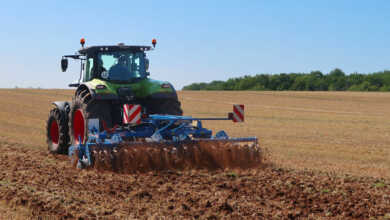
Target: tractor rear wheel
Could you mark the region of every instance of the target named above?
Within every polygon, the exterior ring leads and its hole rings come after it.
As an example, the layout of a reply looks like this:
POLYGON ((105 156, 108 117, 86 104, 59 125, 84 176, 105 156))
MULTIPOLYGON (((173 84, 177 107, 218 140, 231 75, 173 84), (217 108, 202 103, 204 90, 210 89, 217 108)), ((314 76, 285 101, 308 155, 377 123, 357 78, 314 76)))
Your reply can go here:
POLYGON ((61 111, 57 108, 54 108, 50 111, 46 126, 46 132, 48 148, 49 152, 53 153, 62 154, 66 154, 68 150, 69 144, 70 139, 68 133, 68 118, 65 112, 61 111))
POLYGON ((88 138, 88 119, 99 119, 99 130, 101 131, 104 127, 111 128, 112 124, 111 110, 110 103, 102 101, 92 100, 86 103, 80 98, 76 97, 73 101, 69 117, 69 134, 71 141, 71 145, 77 145, 81 142, 82 144, 86 142, 88 138))

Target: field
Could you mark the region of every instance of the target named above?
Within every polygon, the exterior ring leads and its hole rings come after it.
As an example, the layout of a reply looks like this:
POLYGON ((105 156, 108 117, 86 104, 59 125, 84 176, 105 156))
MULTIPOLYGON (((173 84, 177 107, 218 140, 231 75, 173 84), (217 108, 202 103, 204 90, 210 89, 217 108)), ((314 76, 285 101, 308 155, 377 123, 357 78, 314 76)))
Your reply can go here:
POLYGON ((66 156, 48 155, 45 140, 45 122, 53 100, 71 100, 72 90, 47 90, 1 89, 0 97, 0 219, 23 219, 34 216, 72 218, 115 217, 146 218, 181 218, 219 219, 223 217, 232 218, 273 219, 295 219, 300 217, 312 219, 349 219, 390 219, 390 93, 308 92, 178 92, 186 116, 224 116, 236 102, 245 104, 246 122, 242 124, 223 121, 206 122, 204 126, 217 130, 224 129, 232 136, 257 136, 266 154, 266 161, 257 169, 243 171, 229 170, 208 172, 204 170, 173 171, 127 175, 72 169, 66 156))

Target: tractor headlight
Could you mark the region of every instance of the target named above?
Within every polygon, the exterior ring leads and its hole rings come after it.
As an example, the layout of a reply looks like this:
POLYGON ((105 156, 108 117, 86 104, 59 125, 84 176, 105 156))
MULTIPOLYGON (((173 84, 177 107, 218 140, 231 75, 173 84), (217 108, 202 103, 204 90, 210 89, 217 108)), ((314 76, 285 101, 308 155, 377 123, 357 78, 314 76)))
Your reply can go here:
POLYGON ((96 89, 106 89, 106 86, 104 85, 98 85, 97 84, 96 89))

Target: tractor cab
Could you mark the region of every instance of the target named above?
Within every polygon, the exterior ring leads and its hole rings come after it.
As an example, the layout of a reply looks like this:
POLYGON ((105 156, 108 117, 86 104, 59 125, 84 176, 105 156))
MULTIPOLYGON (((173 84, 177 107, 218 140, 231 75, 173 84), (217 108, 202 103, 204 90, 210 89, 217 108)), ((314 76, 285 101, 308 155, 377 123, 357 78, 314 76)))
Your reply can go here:
POLYGON ((98 79, 113 83, 124 84, 133 83, 146 78, 151 74, 148 72, 149 62, 145 52, 151 50, 155 47, 156 43, 155 39, 152 40, 153 48, 150 46, 129 46, 122 43, 117 45, 97 46, 84 47, 85 40, 83 38, 80 42, 82 46, 77 55, 66 55, 61 58, 61 65, 62 71, 65 72, 68 65, 68 58, 77 59, 81 61, 80 75, 79 82, 68 85, 71 87, 78 87, 81 82, 88 82, 94 79, 98 79))
POLYGON ((129 46, 120 45, 116 46, 96 46, 83 49, 78 52, 86 56, 83 72, 83 82, 89 81, 96 78, 116 83, 130 83, 145 78, 149 75, 148 70, 149 62, 144 51, 150 50, 150 47, 144 46, 129 46))

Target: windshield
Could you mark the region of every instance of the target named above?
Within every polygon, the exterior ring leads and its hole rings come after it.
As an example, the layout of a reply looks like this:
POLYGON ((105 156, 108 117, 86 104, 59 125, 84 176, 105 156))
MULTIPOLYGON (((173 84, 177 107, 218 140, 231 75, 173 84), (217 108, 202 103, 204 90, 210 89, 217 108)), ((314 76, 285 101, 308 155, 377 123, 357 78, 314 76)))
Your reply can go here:
POLYGON ((91 68, 91 72, 93 72, 96 77, 111 81, 132 81, 132 80, 145 77, 146 70, 145 69, 145 53, 141 52, 117 51, 119 52, 102 52, 98 53, 96 59, 94 67, 91 68))

